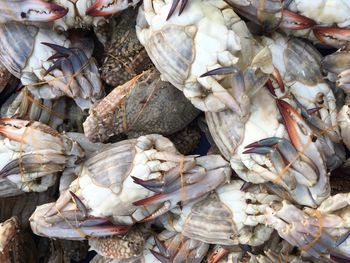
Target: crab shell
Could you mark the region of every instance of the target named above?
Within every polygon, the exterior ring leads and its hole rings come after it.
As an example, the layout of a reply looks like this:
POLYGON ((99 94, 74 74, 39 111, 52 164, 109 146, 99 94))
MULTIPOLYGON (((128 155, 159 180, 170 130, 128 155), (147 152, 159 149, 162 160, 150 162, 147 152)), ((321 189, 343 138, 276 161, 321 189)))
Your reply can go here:
POLYGON ((77 179, 71 183, 69 189, 63 192, 56 203, 50 203, 38 207, 30 219, 32 228, 35 233, 42 236, 55 237, 69 239, 83 239, 89 236, 99 237, 125 233, 130 226, 141 220, 150 220, 167 212, 178 204, 202 196, 228 181, 231 173, 228 163, 218 155, 212 155, 199 157, 195 156, 184 156, 178 153, 173 144, 163 136, 155 134, 151 134, 135 139, 131 139, 112 144, 91 155, 84 163, 77 179), (109 221, 108 227, 102 226, 109 221), (65 221, 61 216, 65 214, 65 221))
MULTIPOLYGON (((145 0, 139 12, 136 29, 137 35, 154 64, 161 73, 163 78, 184 92, 185 96, 199 109, 205 111, 220 111, 228 108, 236 110, 236 102, 231 96, 227 84, 223 83, 224 77, 203 76, 209 71, 223 67, 232 67, 243 70, 252 65, 255 57, 255 43, 245 24, 224 1, 212 1, 194 0, 189 2, 181 16, 173 16, 167 20, 167 15, 171 4, 170 0, 159 0, 155 1, 145 0)), ((259 57, 256 68, 262 67, 269 65, 268 52, 264 50, 264 55, 259 57), (262 56, 264 58, 261 64, 262 56)))
MULTIPOLYGON (((81 48, 74 48, 72 51, 72 44, 64 35, 60 35, 44 27, 39 27, 14 23, 0 24, 1 45, 0 50, 0 57, 7 69, 15 76, 21 79, 23 85, 32 85, 31 92, 39 98, 52 99, 66 95, 74 99, 83 110, 89 108, 95 101, 103 96, 104 92, 95 61, 90 57, 87 51, 81 48), (20 43, 12 43, 12 39, 16 39, 23 36, 24 41, 20 43)), ((81 42, 85 39, 79 39, 81 42)))
POLYGON ((130 137, 134 137, 146 134, 157 133, 165 135, 172 134, 182 129, 190 123, 199 113, 183 95, 182 93, 173 87, 170 83, 161 81, 159 72, 154 68, 135 77, 123 85, 116 88, 90 110, 90 114, 84 123, 84 130, 87 137, 93 141, 105 141, 115 135, 126 134, 130 137))
POLYGON ((294 147, 305 152, 302 141, 307 140, 312 132, 298 112, 290 106, 284 107, 287 103, 283 102, 276 103, 276 101, 267 89, 260 89, 251 98, 250 114, 248 120, 243 120, 236 114, 230 111, 225 111, 217 113, 206 113, 206 117, 210 132, 216 144, 226 159, 230 160, 231 166, 240 178, 246 181, 254 183, 268 183, 278 195, 301 204, 314 207, 328 197, 330 193, 329 181, 325 163, 326 159, 320 141, 307 144, 307 155, 310 156, 318 156, 316 161, 313 157, 310 166, 307 160, 305 164, 302 157, 300 160, 294 147), (259 142, 267 137, 273 141, 282 140, 287 153, 290 156, 297 156, 285 164, 283 159, 276 150, 275 145, 271 148, 259 148, 259 142), (294 174, 294 168, 290 171, 288 163, 293 165, 295 162, 302 165, 303 169, 295 168, 299 171, 298 175, 294 174), (290 131, 293 132, 292 140, 297 146, 288 147, 292 144, 288 139, 290 131), (288 124, 283 124, 280 113, 283 109, 284 114, 282 114, 283 118, 288 118, 288 124), (271 152, 279 155, 277 162, 275 158, 271 158, 271 152), (312 168, 316 163, 317 169, 312 168), (235 127, 232 127, 231 123, 235 123, 235 127), (306 167, 311 170, 305 171, 306 167))
POLYGON ((171 211, 175 216, 173 219, 170 215, 166 215, 160 219, 164 225, 166 229, 180 232, 185 236, 192 239, 201 241, 205 243, 231 246, 240 244, 244 245, 259 246, 269 239, 273 230, 265 226, 264 210, 268 205, 271 202, 280 200, 279 197, 265 193, 257 187, 250 187, 247 193, 241 190, 244 182, 240 180, 235 180, 226 185, 220 187, 207 197, 196 200, 186 205, 180 209, 175 209, 171 211))
POLYGON ((106 44, 101 71, 101 78, 108 84, 115 87, 122 85, 134 77, 153 66, 152 63, 146 51, 137 38, 135 28, 138 9, 132 9, 130 8, 121 14, 121 15, 111 19, 109 27, 110 40, 106 44))

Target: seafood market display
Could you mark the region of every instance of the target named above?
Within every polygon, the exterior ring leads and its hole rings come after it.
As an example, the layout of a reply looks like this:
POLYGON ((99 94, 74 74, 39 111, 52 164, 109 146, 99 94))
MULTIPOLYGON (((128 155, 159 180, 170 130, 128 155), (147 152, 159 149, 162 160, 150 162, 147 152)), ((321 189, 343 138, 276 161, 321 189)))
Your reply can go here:
POLYGON ((210 262, 273 263, 350 262, 350 0, 341 0, 0 0, 0 262, 48 262, 188 263, 210 262))

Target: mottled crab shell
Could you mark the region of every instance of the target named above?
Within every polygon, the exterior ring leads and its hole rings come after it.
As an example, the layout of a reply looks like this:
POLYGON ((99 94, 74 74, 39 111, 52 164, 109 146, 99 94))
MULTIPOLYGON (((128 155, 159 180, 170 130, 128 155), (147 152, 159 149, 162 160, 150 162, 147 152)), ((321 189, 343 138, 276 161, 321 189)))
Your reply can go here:
POLYGON ((115 87, 122 85, 132 78, 146 70, 152 66, 152 63, 147 54, 146 51, 137 38, 135 26, 136 25, 137 9, 130 8, 115 18, 110 23, 110 39, 107 43, 105 49, 104 59, 101 70, 101 78, 108 84, 115 87))
POLYGON ((84 123, 84 128, 85 134, 91 141, 106 141, 112 136, 123 133, 133 137, 144 134, 158 133, 165 135, 173 134, 187 126, 199 113, 183 95, 182 93, 173 87, 170 83, 161 81, 159 72, 155 68, 145 72, 121 86, 116 88, 101 101, 94 106, 90 111, 90 115, 84 123))
POLYGON ((98 254, 106 258, 125 259, 136 257, 141 255, 143 251, 145 243, 145 239, 140 231, 133 229, 131 229, 126 235, 122 236, 115 236, 96 238, 89 238, 89 244, 91 249, 95 250, 98 254))

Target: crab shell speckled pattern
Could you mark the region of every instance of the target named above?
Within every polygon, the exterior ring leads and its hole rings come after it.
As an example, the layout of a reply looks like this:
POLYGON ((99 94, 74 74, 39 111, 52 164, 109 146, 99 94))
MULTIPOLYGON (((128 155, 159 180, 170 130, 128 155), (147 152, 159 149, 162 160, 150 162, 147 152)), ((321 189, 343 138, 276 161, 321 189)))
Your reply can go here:
POLYGON ((115 87, 122 85, 137 75, 142 73, 142 71, 146 70, 152 66, 152 63, 147 54, 146 51, 137 38, 135 26, 136 26, 137 9, 128 9, 119 16, 115 17, 110 22, 109 30, 113 32, 110 33, 110 39, 107 43, 105 48, 103 62, 101 70, 101 78, 108 84, 115 87))
POLYGON ((132 79, 123 85, 116 88, 102 100, 92 107, 89 117, 84 121, 84 130, 87 137, 93 141, 107 141, 110 137, 124 133, 129 136, 134 137, 145 134, 157 133, 165 135, 172 134, 182 129, 190 123, 199 113, 183 95, 182 93, 173 87, 170 83, 161 81, 159 72, 153 68, 132 79))

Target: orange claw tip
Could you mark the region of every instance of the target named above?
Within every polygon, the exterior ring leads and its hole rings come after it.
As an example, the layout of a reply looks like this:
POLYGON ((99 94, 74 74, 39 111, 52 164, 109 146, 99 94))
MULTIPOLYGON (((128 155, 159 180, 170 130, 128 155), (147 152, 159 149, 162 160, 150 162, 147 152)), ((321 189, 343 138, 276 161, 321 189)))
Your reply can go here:
POLYGON ((166 196, 166 194, 156 194, 156 195, 134 202, 133 205, 138 206, 143 206, 152 204, 164 201, 167 199, 166 196))
POLYGON ((350 41, 350 29, 334 27, 324 27, 318 26, 320 27, 315 27, 313 28, 313 32, 317 39, 322 42, 326 42, 327 41, 327 37, 333 39, 343 40, 350 41))
POLYGON ((227 255, 228 255, 229 251, 226 249, 222 247, 221 247, 217 249, 214 249, 208 256, 207 262, 210 263, 216 263, 218 262, 222 259, 227 255))
POLYGON ((295 30, 300 30, 309 28, 313 27, 316 23, 311 19, 286 9, 284 9, 283 12, 283 18, 281 22, 280 27, 295 30))
POLYGON ((111 1, 109 0, 96 0, 93 5, 88 8, 86 12, 86 15, 96 17, 101 16, 105 16, 112 15, 118 12, 119 11, 121 11, 121 8, 117 5, 116 1, 111 3, 111 1))
POLYGON ((275 66, 273 71, 272 74, 278 85, 281 91, 283 92, 285 91, 285 87, 283 81, 283 80, 279 71, 275 66))
POLYGON ((298 148, 300 147, 300 141, 298 137, 297 124, 296 118, 297 119, 302 119, 302 118, 298 111, 288 103, 282 100, 277 99, 276 102, 283 119, 285 123, 286 128, 290 138, 294 146, 298 148))

